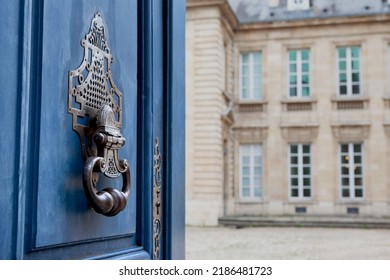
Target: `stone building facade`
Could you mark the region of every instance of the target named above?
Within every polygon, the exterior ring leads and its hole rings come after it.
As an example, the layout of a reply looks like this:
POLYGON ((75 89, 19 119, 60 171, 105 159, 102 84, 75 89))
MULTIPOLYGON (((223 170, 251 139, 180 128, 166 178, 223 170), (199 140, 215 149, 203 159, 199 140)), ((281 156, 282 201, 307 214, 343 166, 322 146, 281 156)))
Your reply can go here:
POLYGON ((187 0, 186 109, 186 181, 187 225, 216 225, 220 217, 235 216, 266 216, 270 217, 298 215, 329 216, 390 217, 390 3, 386 0, 338 1, 332 0, 187 0))

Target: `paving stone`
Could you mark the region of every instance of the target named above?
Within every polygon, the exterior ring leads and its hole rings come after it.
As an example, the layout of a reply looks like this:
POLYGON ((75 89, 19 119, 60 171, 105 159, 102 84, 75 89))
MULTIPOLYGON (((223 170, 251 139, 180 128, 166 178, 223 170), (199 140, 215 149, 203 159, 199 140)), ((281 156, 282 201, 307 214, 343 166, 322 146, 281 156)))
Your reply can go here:
POLYGON ((372 260, 390 260, 390 229, 327 228, 261 227, 243 228, 239 229, 231 227, 186 227, 186 259, 253 259, 276 260, 305 260, 309 259, 330 260, 346 259, 357 260, 365 259, 372 260))

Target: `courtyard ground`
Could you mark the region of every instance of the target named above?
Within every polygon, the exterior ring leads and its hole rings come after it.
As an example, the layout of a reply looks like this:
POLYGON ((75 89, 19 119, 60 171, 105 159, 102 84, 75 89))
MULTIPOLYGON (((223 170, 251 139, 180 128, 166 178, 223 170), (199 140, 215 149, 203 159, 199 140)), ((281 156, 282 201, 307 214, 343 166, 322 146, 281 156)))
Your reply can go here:
POLYGON ((355 260, 359 259, 390 260, 390 229, 316 228, 276 227, 262 227, 242 228, 238 229, 233 227, 186 227, 186 259, 210 259, 214 260, 223 259, 262 259, 266 260, 321 259, 332 259, 336 260, 341 259, 348 259, 355 260))

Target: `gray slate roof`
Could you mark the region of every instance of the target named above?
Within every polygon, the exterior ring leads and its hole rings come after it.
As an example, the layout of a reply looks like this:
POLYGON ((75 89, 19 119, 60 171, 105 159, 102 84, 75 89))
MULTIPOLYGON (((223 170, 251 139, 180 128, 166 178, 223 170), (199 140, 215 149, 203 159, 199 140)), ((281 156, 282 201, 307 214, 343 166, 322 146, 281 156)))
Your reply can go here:
POLYGON ((387 0, 311 0, 311 9, 303 11, 291 11, 287 10, 287 0, 279 0, 279 7, 268 7, 268 0, 228 0, 228 1, 238 20, 242 24, 249 23, 264 22, 281 21, 296 20, 318 18, 326 18, 352 16, 360 16, 380 14, 390 14, 390 6, 387 2, 387 0))

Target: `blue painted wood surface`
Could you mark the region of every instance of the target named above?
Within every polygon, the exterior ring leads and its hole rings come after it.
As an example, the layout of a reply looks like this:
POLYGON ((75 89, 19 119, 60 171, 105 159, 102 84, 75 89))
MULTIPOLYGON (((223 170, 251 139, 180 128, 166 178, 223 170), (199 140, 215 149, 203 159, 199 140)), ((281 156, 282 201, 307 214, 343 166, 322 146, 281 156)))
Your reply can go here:
POLYGON ((166 235, 170 237, 166 239, 165 259, 185 259, 185 106, 185 22, 186 0, 166 0, 165 15, 166 36, 165 43, 166 75, 166 119, 165 127, 166 135, 166 191, 169 195, 166 196, 166 235))
MULTIPOLYGON (((68 259, 72 258, 107 259, 150 259, 153 238, 152 217, 152 203, 153 149, 155 137, 159 136, 164 158, 165 198, 163 258, 184 258, 184 24, 185 1, 136 1, 120 0, 112 1, 96 0, 90 1, 68 0, 59 2, 53 1, 25 0, 2 2, 0 13, 0 32, 7 35, 0 41, 1 50, 8 54, 1 58, 0 75, 3 87, 0 95, 8 102, 0 102, 0 111, 4 114, 0 137, 1 169, 0 183, 2 187, 0 199, 0 259, 68 259), (89 30, 91 20, 96 11, 101 13, 106 26, 109 47, 114 57, 112 72, 115 83, 123 93, 123 124, 122 132, 127 141, 120 153, 120 157, 129 159, 133 181, 133 188, 128 206, 124 212, 113 218, 104 217, 89 210, 83 191, 81 176, 84 163, 78 138, 71 128, 71 116, 67 112, 67 72, 78 67, 83 57, 80 41, 89 30), (179 55, 176 59, 173 52, 179 55)), ((102 186, 113 185, 112 180, 102 180, 102 186)))
MULTIPOLYGON (((137 4, 126 0, 114 1, 94 1, 87 3, 80 1, 64 1, 60 5, 56 2, 47 1, 43 6, 42 61, 40 81, 40 110, 39 149, 37 153, 37 165, 38 172, 36 212, 36 236, 34 247, 50 246, 72 242, 134 234, 136 214, 136 162, 137 152, 136 148, 137 130, 137 41, 132 39, 137 37, 137 4), (100 12, 104 20, 107 42, 113 56, 112 73, 115 84, 123 92, 123 126, 121 130, 126 140, 126 144, 120 151, 120 158, 126 158, 129 162, 133 181, 132 190, 126 210, 114 217, 110 218, 92 212, 85 202, 85 194, 80 186, 83 164, 79 140, 76 133, 70 133, 72 118, 67 112, 68 70, 76 69, 83 59, 84 51, 79 42, 89 30, 91 20, 96 12, 100 12)), ((99 181, 101 189, 108 186, 120 188, 122 179, 111 180, 102 176, 99 181)))
POLYGON ((20 1, 1 1, 0 18, 0 34, 2 34, 2 39, 0 39, 0 49, 2 54, 0 58, 0 78, 1 84, 0 95, 2 102, 0 102, 1 121, 0 146, 0 156, 1 154, 0 167, 1 172, 0 181, 0 232, 1 236, 0 241, 0 259, 15 258, 15 253, 17 210, 17 189, 19 177, 18 178, 20 124, 17 115, 19 110, 20 94, 20 83, 21 69, 19 64, 21 43, 20 32, 21 25, 20 10, 20 1))

